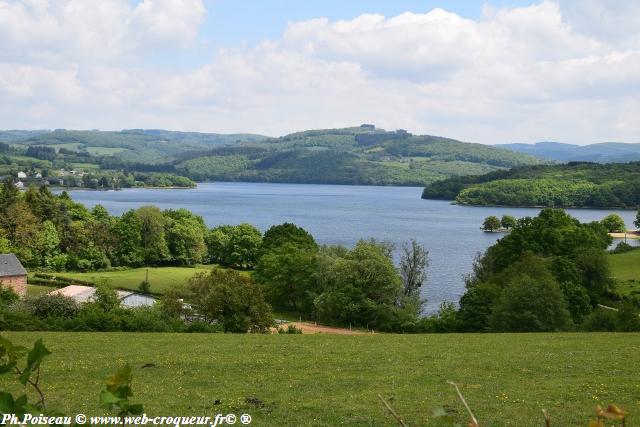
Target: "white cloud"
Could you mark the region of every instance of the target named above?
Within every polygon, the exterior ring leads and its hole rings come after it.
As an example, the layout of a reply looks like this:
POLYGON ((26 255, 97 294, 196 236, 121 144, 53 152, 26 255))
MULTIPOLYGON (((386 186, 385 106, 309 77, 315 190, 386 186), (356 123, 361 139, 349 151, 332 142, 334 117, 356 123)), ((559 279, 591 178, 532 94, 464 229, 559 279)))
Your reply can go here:
POLYGON ((106 62, 121 59, 123 55, 138 53, 150 48, 179 46, 187 46, 196 39, 198 27, 204 18, 205 10, 202 0, 145 0, 133 7, 129 0, 110 0, 98 1, 76 0, 26 0, 22 1, 0 0, 0 57, 23 61, 44 63, 78 61, 106 62))
POLYGON ((201 0, 146 0, 134 8, 125 0, 94 3, 91 9, 86 1, 0 1, 0 120, 0 128, 39 127, 95 128, 157 127, 188 130, 281 134, 308 128, 337 127, 371 121, 384 128, 406 128, 415 132, 445 135, 470 141, 493 143, 550 139, 581 143, 614 140, 640 142, 640 25, 636 25, 640 11, 626 4, 563 0, 558 3, 544 2, 521 8, 497 9, 486 7, 482 18, 476 22, 438 8, 426 13, 406 13, 393 17, 366 14, 344 22, 318 19, 290 23, 280 39, 267 41, 256 47, 230 48, 217 53, 208 64, 184 71, 161 70, 144 61, 145 53, 161 48, 183 49, 197 43, 199 26, 205 13, 201 0), (595 23, 601 15, 605 23, 619 25, 625 31, 616 31, 595 23))

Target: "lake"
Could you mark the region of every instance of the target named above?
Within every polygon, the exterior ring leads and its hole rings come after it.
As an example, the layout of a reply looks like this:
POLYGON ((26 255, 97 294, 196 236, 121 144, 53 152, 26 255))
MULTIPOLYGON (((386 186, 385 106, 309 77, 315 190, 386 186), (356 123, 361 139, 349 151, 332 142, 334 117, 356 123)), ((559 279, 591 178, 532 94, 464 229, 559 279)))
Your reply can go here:
MULTIPOLYGON (((100 204, 118 216, 127 210, 146 205, 155 205, 163 209, 186 208, 202 216, 210 227, 223 224, 251 223, 264 231, 273 225, 291 221, 311 232, 319 243, 352 245, 359 239, 372 238, 389 241, 398 246, 414 238, 428 250, 431 262, 428 272, 428 281, 423 292, 428 301, 426 309, 433 312, 443 300, 457 301, 464 292, 464 276, 470 272, 474 258, 499 238, 500 234, 483 232, 479 229, 485 217, 492 215, 535 216, 540 209, 520 208, 475 207, 453 205, 446 201, 421 200, 422 187, 392 187, 249 183, 200 183, 196 189, 126 189, 119 191, 96 191, 74 190, 69 192, 73 199, 90 207, 100 204)), ((580 209, 567 210, 581 221, 597 221, 614 211, 623 217, 628 227, 632 227, 635 211, 619 211, 580 209)))

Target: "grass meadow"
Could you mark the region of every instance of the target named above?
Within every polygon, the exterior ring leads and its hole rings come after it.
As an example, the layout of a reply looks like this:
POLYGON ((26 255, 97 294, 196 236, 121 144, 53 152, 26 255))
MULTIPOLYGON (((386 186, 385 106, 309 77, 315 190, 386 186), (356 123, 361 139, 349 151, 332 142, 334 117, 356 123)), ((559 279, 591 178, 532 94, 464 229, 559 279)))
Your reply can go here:
POLYGON ((121 289, 138 290, 140 284, 147 276, 147 270, 152 293, 157 294, 162 294, 168 289, 184 284, 197 273, 207 272, 217 267, 213 265, 200 266, 193 267, 174 267, 140 268, 99 272, 75 273, 66 272, 58 274, 61 277, 69 278, 96 283, 97 281, 105 280, 113 286, 121 289))
MULTIPOLYGON (((41 336, 52 353, 43 365, 42 382, 50 406, 69 413, 103 414, 97 400, 105 378, 123 364, 130 363, 134 367, 133 401, 144 403, 148 415, 207 415, 219 413, 251 414, 255 426, 296 426, 317 425, 392 426, 396 422, 386 414, 377 396, 380 392, 409 425, 440 425, 431 418, 433 408, 443 407, 466 425, 465 410, 447 380, 456 381, 483 426, 544 426, 541 410, 546 408, 552 416, 553 426, 585 426, 594 415, 595 405, 616 402, 630 413, 628 425, 636 425, 640 416, 640 334, 604 334, 568 333, 546 334, 367 335, 355 336, 325 335, 140 334, 136 333, 12 333, 4 334, 17 344, 28 345, 41 336), (246 398, 256 398, 263 403, 257 406, 247 403, 246 398), (155 366, 146 369, 141 366, 150 363, 155 366)), ((3 377, 0 381, 16 390, 15 382, 3 377)))
POLYGON ((624 295, 632 295, 630 294, 640 295, 640 249, 636 249, 629 252, 618 254, 613 254, 609 255, 609 261, 613 277, 617 280, 619 292, 624 295))

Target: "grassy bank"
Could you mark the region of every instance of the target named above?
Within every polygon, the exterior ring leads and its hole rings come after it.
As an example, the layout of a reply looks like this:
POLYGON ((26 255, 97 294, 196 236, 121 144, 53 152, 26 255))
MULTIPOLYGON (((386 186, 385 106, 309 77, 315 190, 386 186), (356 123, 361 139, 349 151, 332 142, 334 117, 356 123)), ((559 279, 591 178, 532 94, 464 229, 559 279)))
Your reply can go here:
POLYGON ((612 254, 608 255, 610 265, 613 277, 618 281, 618 290, 621 294, 626 295, 636 294, 640 295, 640 249, 636 249, 622 254, 612 254))
POLYGON ((79 273, 59 273, 59 276, 69 278, 96 283, 102 280, 107 280, 112 286, 123 289, 138 290, 140 284, 147 276, 147 270, 152 293, 161 294, 170 288, 185 284, 193 276, 198 273, 209 271, 216 266, 210 265, 205 266, 189 267, 176 267, 140 268, 114 271, 79 273))
POLYGON ((445 380, 456 380, 483 425, 542 426, 541 408, 548 409, 556 426, 585 425, 593 415, 595 405, 615 402, 625 407, 631 414, 629 425, 634 425, 640 415, 640 388, 637 371, 640 360, 640 334, 565 334, 390 335, 337 336, 321 335, 254 336, 224 335, 89 333, 7 333, 15 342, 26 345, 41 336, 53 353, 45 363, 42 379, 50 404, 67 412, 104 413, 98 406, 98 395, 105 377, 127 361, 134 367, 134 401, 144 402, 146 413, 157 415, 207 415, 218 413, 252 414, 255 426, 268 425, 395 425, 382 409, 376 394, 382 393, 410 425, 431 425, 430 414, 433 408, 444 406, 465 422, 464 409, 445 380), (257 397, 265 406, 258 408, 245 402, 246 397, 257 397), (146 363, 153 363, 156 367, 141 369, 146 363), (214 406, 217 398, 223 403, 214 406))

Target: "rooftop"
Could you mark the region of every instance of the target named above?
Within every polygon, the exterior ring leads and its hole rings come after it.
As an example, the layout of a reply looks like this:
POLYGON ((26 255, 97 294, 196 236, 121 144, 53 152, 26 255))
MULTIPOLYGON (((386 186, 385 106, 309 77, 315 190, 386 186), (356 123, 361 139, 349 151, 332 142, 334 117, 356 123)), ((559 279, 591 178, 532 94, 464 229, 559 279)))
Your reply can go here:
POLYGON ((0 277, 17 276, 22 276, 27 275, 27 272, 14 254, 0 254, 0 277))

